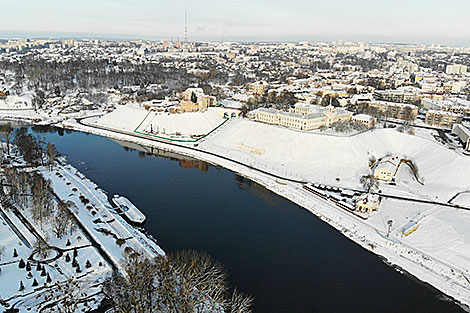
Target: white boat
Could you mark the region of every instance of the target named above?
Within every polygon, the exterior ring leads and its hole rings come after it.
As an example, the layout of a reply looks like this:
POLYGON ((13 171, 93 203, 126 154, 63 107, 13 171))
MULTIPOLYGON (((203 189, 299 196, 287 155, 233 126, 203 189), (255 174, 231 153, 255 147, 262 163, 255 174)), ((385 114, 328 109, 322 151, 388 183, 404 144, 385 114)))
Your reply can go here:
POLYGON ((112 200, 113 202, 131 222, 139 224, 141 224, 146 220, 146 216, 139 210, 138 211, 137 207, 126 198, 117 194, 113 196, 112 200))

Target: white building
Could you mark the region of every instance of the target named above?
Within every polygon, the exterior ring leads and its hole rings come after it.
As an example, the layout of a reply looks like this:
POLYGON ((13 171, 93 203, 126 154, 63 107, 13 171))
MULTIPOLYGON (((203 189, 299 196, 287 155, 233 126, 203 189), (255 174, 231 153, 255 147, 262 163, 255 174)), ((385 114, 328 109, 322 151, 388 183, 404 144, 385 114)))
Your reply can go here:
POLYGON ((333 107, 327 107, 325 108, 301 103, 297 103, 293 112, 281 112, 275 109, 271 109, 261 108, 255 111, 255 117, 256 121, 275 125, 279 125, 290 128, 307 131, 329 126, 337 122, 350 121, 353 114, 343 109, 337 109, 333 107))
POLYGON ((373 117, 369 115, 365 114, 360 114, 352 116, 352 121, 355 123, 363 125, 368 128, 374 128, 376 123, 376 119, 373 117))
POLYGON ((460 140, 462 141, 464 145, 464 149, 467 151, 470 151, 470 130, 462 125, 460 124, 456 124, 453 126, 452 133, 453 133, 459 136, 460 140))
POLYGON ((467 72, 467 66, 465 65, 454 64, 452 65, 447 65, 446 68, 446 74, 463 74, 467 72))

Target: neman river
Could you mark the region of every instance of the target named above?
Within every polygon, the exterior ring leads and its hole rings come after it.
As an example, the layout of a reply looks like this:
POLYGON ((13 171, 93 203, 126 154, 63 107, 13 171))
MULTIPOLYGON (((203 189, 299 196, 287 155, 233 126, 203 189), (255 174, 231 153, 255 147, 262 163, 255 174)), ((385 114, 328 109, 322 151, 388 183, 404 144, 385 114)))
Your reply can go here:
POLYGON ((144 228, 158 240, 158 244, 167 252, 185 249, 192 249, 208 253, 225 265, 230 275, 231 285, 255 297, 254 312, 270 313, 347 312, 463 312, 460 307, 450 301, 442 301, 445 297, 437 290, 388 266, 377 256, 365 250, 301 207, 230 171, 179 155, 147 150, 132 144, 123 145, 102 137, 78 132, 64 132, 48 127, 34 127, 29 129, 54 144, 59 152, 67 157, 70 163, 112 196, 116 193, 128 197, 148 217, 144 228))

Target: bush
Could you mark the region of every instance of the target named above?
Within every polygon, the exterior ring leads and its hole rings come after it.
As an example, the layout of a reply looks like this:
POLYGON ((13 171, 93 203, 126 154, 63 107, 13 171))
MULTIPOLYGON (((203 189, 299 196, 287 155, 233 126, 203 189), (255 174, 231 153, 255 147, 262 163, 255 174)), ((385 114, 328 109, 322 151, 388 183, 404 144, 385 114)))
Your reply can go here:
POLYGON ((119 238, 117 239, 116 240, 116 244, 120 246, 121 246, 125 243, 125 239, 119 238))

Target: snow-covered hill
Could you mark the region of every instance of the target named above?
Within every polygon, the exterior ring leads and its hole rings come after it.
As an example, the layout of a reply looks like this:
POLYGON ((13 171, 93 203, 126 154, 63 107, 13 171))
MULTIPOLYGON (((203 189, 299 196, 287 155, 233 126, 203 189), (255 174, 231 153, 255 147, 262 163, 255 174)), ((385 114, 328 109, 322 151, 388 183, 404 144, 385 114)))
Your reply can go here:
POLYGON ((297 131, 280 127, 240 119, 232 122, 220 131, 217 135, 210 138, 200 146, 210 151, 220 153, 264 168, 274 173, 301 178, 311 181, 323 182, 333 184, 338 177, 342 183, 359 185, 359 176, 369 173, 368 162, 370 157, 380 158, 389 153, 411 158, 418 166, 420 176, 425 178, 425 190, 437 192, 446 197, 448 192, 440 189, 451 191, 470 189, 470 158, 460 155, 433 141, 407 134, 401 133, 393 129, 380 129, 349 137, 341 137, 297 131), (264 153, 253 153, 243 147, 248 147, 264 153))

